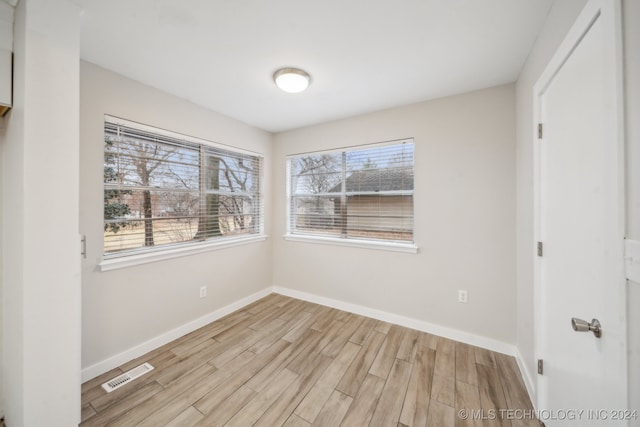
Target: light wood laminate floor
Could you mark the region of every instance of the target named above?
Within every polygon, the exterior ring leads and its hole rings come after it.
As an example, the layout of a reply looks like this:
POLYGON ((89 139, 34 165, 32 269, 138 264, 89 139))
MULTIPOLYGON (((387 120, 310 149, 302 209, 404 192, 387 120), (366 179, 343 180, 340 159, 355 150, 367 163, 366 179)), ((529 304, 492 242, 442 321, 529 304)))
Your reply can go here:
POLYGON ((335 309, 302 301, 276 294, 272 294, 248 306, 82 385, 82 426, 269 426, 424 426, 443 427, 476 426, 539 426, 536 420, 527 419, 529 412, 504 411, 508 409, 530 411, 532 407, 514 358, 440 337, 335 309), (110 393, 104 391, 100 384, 144 362, 148 362, 155 367, 153 371, 110 393))

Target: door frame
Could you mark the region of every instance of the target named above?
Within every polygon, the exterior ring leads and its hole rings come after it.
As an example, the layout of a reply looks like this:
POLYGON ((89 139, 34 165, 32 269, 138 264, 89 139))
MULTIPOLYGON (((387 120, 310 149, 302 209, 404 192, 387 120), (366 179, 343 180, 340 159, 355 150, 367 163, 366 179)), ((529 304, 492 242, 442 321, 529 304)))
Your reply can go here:
MULTIPOLYGON (((625 212, 624 141, 623 66, 622 24, 621 5, 620 0, 589 0, 542 73, 533 88, 533 153, 534 157, 533 174, 534 206, 534 244, 531 250, 534 268, 534 361, 543 358, 544 347, 542 325, 544 310, 544 298, 541 279, 542 259, 537 256, 537 242, 541 240, 541 178, 541 141, 538 137, 538 123, 544 123, 541 98, 567 59, 580 42, 597 18, 602 20, 604 34, 611 48, 606 51, 607 58, 605 72, 614 78, 607 102, 612 114, 607 116, 608 126, 613 129, 612 142, 616 146, 611 154, 615 158, 608 160, 617 164, 616 183, 617 193, 613 195, 614 205, 607 216, 607 223, 611 225, 607 233, 615 244, 616 252, 607 258, 607 269, 616 279, 612 285, 617 292, 622 334, 624 361, 608 372, 623 388, 625 403, 628 404, 626 310, 625 294, 626 286, 624 267, 625 212)), ((544 377, 536 374, 534 405, 539 410, 544 401, 543 390, 544 377)), ((567 327, 571 326, 567 318, 567 327)))

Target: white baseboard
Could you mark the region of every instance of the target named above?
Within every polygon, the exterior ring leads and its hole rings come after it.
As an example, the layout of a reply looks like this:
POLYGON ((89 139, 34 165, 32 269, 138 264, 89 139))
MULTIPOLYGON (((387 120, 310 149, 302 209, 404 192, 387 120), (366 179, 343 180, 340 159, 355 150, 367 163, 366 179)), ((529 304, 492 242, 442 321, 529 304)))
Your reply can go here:
POLYGON ((341 301, 287 288, 274 286, 273 291, 286 296, 307 301, 376 319, 440 336, 468 344, 484 348, 501 353, 516 356, 516 347, 511 344, 485 337, 427 322, 383 311, 341 301))
POLYGON ((189 333, 218 319, 244 307, 272 293, 274 288, 269 287, 214 311, 210 313, 151 339, 145 342, 99 362, 95 364, 82 369, 81 375, 83 383, 142 355, 189 333))
POLYGON ((516 353, 514 356, 517 362, 524 383, 528 393, 529 397, 534 409, 537 409, 537 397, 535 383, 534 378, 537 373, 531 374, 533 373, 529 370, 519 349, 516 347, 515 349, 516 353))

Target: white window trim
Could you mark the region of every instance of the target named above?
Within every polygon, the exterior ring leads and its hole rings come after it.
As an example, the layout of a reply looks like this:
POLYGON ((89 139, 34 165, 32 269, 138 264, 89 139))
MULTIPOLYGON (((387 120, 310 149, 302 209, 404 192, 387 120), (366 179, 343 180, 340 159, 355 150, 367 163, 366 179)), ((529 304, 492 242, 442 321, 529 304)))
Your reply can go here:
POLYGON ((282 237, 287 241, 326 244, 366 249, 385 250, 395 252, 413 253, 416 254, 419 252, 419 247, 413 243, 405 243, 389 241, 377 240, 355 239, 351 238, 347 239, 321 236, 294 234, 286 234, 282 237))
POLYGON ((124 255, 118 257, 102 258, 98 265, 101 272, 109 271, 165 260, 217 250, 254 243, 267 240, 268 236, 263 234, 240 237, 236 236, 205 241, 198 243, 190 243, 187 245, 163 249, 159 249, 149 252, 129 254, 124 255))

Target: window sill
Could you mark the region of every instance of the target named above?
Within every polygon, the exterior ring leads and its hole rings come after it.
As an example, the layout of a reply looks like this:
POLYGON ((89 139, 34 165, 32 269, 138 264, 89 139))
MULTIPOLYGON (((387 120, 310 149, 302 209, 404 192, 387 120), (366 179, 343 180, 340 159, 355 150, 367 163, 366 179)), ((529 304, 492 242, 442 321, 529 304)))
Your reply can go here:
POLYGON ((256 235, 248 237, 223 239, 213 242, 204 242, 181 247, 136 254, 125 256, 102 259, 99 264, 100 271, 104 272, 153 262, 206 252, 221 249, 233 247, 262 241, 266 240, 268 236, 264 235, 256 235))
POLYGON ((289 241, 300 242, 314 243, 352 247, 359 248, 381 250, 409 253, 418 253, 419 249, 415 244, 407 243, 389 242, 365 240, 353 239, 346 239, 326 237, 287 234, 283 236, 285 240, 289 241))

